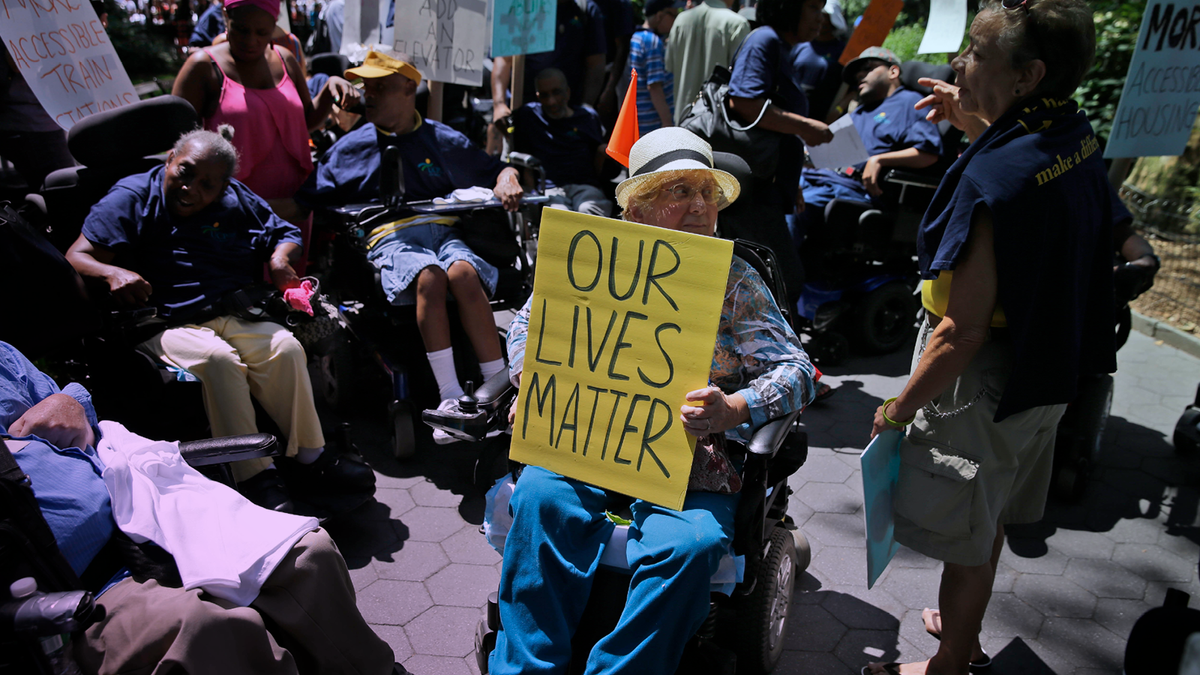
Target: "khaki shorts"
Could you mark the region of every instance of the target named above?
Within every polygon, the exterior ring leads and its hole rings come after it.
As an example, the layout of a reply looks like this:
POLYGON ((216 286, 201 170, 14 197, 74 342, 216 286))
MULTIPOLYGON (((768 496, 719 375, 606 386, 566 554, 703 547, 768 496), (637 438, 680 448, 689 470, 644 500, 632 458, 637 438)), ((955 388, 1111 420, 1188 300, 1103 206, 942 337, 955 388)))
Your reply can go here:
MULTIPOLYGON (((1067 405, 1041 406, 1012 415, 997 424, 993 419, 1011 367, 1011 347, 1006 341, 991 340, 983 346, 965 371, 947 390, 918 412, 901 445, 901 468, 894 504, 896 540, 932 558, 969 567, 988 563, 998 525, 1037 522, 1043 514, 1051 474, 1056 427, 1067 405)), ((914 370, 932 330, 927 322, 922 325, 913 360, 914 370)))

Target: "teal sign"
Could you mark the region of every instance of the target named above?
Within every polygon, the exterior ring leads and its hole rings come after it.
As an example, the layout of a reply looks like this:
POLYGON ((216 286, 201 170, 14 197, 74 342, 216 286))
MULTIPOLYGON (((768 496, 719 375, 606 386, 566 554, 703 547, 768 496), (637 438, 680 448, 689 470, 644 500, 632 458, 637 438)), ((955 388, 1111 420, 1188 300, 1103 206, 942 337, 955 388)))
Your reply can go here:
POLYGON ((492 57, 548 52, 554 50, 557 0, 495 0, 493 8, 492 57))

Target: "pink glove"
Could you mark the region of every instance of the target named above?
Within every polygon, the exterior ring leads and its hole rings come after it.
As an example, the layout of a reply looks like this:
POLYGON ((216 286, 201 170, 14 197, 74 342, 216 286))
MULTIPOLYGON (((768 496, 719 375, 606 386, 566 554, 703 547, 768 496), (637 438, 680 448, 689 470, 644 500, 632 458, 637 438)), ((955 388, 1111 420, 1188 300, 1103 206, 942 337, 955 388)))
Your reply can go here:
POLYGON ((311 299, 315 291, 311 281, 307 280, 302 282, 300 287, 286 289, 283 293, 285 299, 294 310, 306 312, 310 317, 314 314, 311 304, 311 299))

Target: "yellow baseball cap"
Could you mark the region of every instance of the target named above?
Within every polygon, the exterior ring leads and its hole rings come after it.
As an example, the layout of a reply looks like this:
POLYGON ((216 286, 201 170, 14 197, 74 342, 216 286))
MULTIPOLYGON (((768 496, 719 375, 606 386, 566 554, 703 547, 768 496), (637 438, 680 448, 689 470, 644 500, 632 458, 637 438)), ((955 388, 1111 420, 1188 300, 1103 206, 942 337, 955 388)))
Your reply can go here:
POLYGON ((412 80, 417 84, 421 83, 422 75, 412 64, 375 51, 369 51, 362 65, 345 71, 345 77, 350 80, 361 78, 367 79, 384 77, 394 74, 400 74, 412 80))

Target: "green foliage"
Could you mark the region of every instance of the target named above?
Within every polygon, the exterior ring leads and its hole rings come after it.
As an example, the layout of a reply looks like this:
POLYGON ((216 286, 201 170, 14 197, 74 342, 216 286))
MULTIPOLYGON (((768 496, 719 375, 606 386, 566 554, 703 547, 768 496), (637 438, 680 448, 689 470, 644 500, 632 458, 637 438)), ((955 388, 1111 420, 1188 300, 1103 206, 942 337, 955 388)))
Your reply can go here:
POLYGON ((944 53, 918 54, 918 50, 925 32, 925 22, 915 23, 910 21, 903 11, 897 19, 895 26, 885 40, 883 46, 891 50, 903 61, 917 61, 935 64, 946 64, 950 57, 944 53))
POLYGON ((108 6, 109 12, 109 23, 107 31, 115 50, 131 79, 135 82, 169 74, 174 75, 183 63, 171 39, 174 29, 172 25, 160 26, 132 23, 124 9, 110 2, 108 6))
POLYGON ((1107 142, 1136 42, 1142 16, 1146 7, 1146 0, 1132 0, 1121 2, 1110 1, 1096 3, 1094 18, 1097 42, 1095 63, 1076 93, 1076 99, 1088 115, 1103 145, 1107 142))

